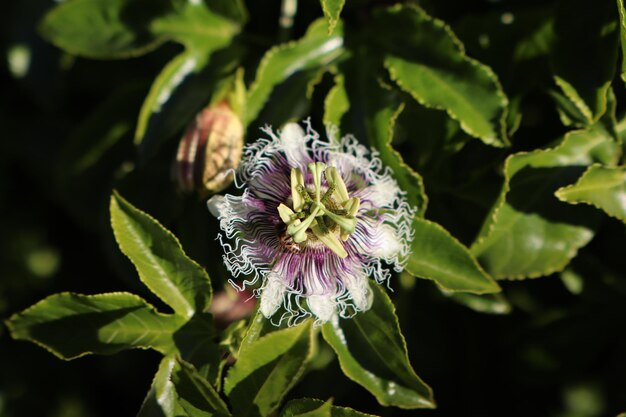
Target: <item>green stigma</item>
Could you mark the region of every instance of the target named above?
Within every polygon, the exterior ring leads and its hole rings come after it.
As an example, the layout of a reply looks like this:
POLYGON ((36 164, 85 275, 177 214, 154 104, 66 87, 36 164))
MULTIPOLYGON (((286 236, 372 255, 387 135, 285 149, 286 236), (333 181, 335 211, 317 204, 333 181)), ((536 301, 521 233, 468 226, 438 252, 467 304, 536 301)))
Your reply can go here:
POLYGON ((291 184, 292 209, 284 204, 279 204, 278 211, 281 219, 287 226, 287 233, 292 237, 294 242, 301 243, 307 240, 311 234, 340 257, 345 258, 347 254, 341 241, 346 241, 356 228, 356 215, 361 201, 355 197, 350 198, 345 184, 335 167, 329 167, 321 162, 308 164, 308 170, 313 176, 313 190, 307 189, 304 183, 304 176, 300 169, 292 168, 290 178, 291 184), (326 177, 327 187, 322 188, 322 176, 326 177))

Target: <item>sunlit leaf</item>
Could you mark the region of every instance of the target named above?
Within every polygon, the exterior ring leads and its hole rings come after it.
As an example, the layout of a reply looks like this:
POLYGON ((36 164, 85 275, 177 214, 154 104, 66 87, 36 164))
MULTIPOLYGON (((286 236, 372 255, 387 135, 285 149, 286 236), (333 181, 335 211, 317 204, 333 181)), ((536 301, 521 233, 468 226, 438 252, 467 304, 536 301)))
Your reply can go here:
POLYGON ((382 43, 386 55, 385 65, 394 81, 423 105, 447 111, 450 116, 459 121, 464 131, 490 145, 497 146, 504 146, 508 144, 505 124, 507 100, 496 76, 490 68, 466 56, 461 43, 444 23, 427 15, 424 11, 416 7, 399 5, 388 9, 379 10, 375 22, 378 41, 382 43), (395 28, 391 32, 388 28, 395 28))
POLYGON ((412 250, 406 268, 407 272, 415 276, 434 280, 438 285, 449 291, 455 291, 470 292, 479 294, 496 292, 500 291, 498 284, 484 271, 466 247, 459 242, 442 227, 435 223, 416 216, 413 222, 413 228, 415 235, 411 246, 412 250))
POLYGON ((348 110, 350 106, 349 100, 345 89, 344 78, 343 74, 339 74, 335 76, 335 84, 328 93, 324 102, 324 113, 323 120, 325 125, 339 127, 341 123, 341 119, 348 110))
POLYGON ((309 398, 295 399, 287 403, 280 415, 280 417, 374 417, 373 415, 360 412, 347 407, 334 406, 331 401, 325 401, 309 398))
POLYGON ((578 178, 587 166, 596 162, 612 164, 619 154, 616 144, 608 132, 601 125, 597 124, 588 129, 569 132, 559 145, 550 149, 512 155, 507 159, 504 169, 505 181, 501 193, 471 250, 490 273, 496 278, 534 278, 562 270, 581 247, 588 243, 593 236, 597 217, 593 212, 584 207, 575 207, 559 202, 553 194, 560 187, 570 184, 578 178))
POLYGON ((606 167, 599 165, 592 165, 578 180, 575 184, 570 185, 561 188, 556 191, 556 196, 563 201, 574 204, 582 203, 589 204, 604 211, 609 215, 626 222, 626 167, 622 166, 614 167, 606 167))
POLYGON ((177 395, 171 380, 171 376, 176 360, 173 356, 167 356, 162 359, 149 391, 142 405, 137 417, 189 417, 178 401, 177 395))
POLYGON ((7 322, 12 335, 15 339, 32 341, 40 345, 62 359, 73 359, 90 353, 105 354, 112 354, 125 349, 138 348, 151 348, 163 353, 170 351, 174 348, 173 334, 183 325, 184 319, 178 316, 160 314, 150 305, 138 296, 127 293, 115 293, 92 295, 84 295, 69 293, 60 293, 49 297, 10 318, 7 322))
POLYGON ((184 317, 189 318, 197 312, 203 311, 210 303, 212 292, 210 280, 207 273, 202 267, 186 256, 179 242, 174 235, 158 223, 154 218, 139 210, 116 193, 111 196, 111 218, 114 234, 122 252, 128 256, 135 266, 140 278, 148 288, 166 303, 171 306, 176 313, 184 317))
POLYGON ((276 409, 285 395, 293 386, 301 376, 312 353, 312 324, 309 320, 296 326, 272 332, 251 343, 248 347, 240 349, 238 360, 228 373, 224 385, 224 390, 233 406, 233 411, 236 415, 247 416, 266 416, 276 409))
POLYGON ((322 329, 323 337, 337 353, 342 371, 349 378, 362 386, 375 396, 379 403, 386 406, 395 406, 403 408, 434 408, 435 404, 432 395, 431 389, 417 376, 410 363, 404 338, 400 330, 394 306, 381 286, 373 285, 374 299, 370 310, 360 313, 349 319, 341 319, 336 316, 332 321, 325 324, 322 329))
POLYGON ((328 33, 331 35, 339 19, 340 14, 345 4, 346 0, 320 0, 324 15, 328 22, 328 33))
POLYGON ((258 68, 255 80, 249 90, 248 96, 246 120, 248 124, 257 117, 275 87, 288 78, 298 72, 328 66, 344 53, 343 44, 343 30, 339 24, 333 34, 329 36, 326 30, 324 21, 320 19, 313 22, 303 37, 297 41, 277 46, 267 51, 258 68))

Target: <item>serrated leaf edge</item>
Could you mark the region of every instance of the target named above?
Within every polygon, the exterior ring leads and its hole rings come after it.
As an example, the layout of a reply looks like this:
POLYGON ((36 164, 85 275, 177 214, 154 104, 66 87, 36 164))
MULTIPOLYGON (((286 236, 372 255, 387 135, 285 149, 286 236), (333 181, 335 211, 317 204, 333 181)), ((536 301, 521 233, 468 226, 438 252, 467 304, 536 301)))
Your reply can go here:
MULTIPOLYGON (((161 317, 172 317, 172 315, 159 312, 155 307, 139 296, 135 294, 121 291, 97 294, 84 294, 67 291, 53 294, 39 301, 25 309, 13 315, 4 321, 5 326, 9 329, 9 333, 14 340, 29 341, 44 349, 58 358, 65 361, 69 361, 83 357, 95 353, 90 351, 84 352, 76 356, 66 357, 51 347, 35 339, 27 338, 20 338, 15 335, 15 330, 11 323, 15 319, 29 312, 52 297, 75 296, 90 298, 96 298, 120 296, 129 296, 137 300, 142 302, 157 315, 161 317)), ((132 349, 148 350, 153 349, 149 347, 137 346, 132 349)))
POLYGON ((614 168, 621 168, 619 167, 607 167, 603 165, 598 163, 594 163, 587 168, 574 184, 562 187, 556 190, 554 194, 561 201, 573 205, 586 204, 594 207, 600 210, 607 215, 626 223, 626 216, 617 216, 607 212, 604 208, 593 202, 585 200, 568 200, 564 194, 573 188, 577 187, 581 182, 586 175, 591 171, 596 168, 605 168, 609 169, 614 168))
MULTIPOLYGON (((436 409, 437 407, 432 388, 418 376, 413 367, 408 354, 408 349, 405 338, 401 330, 400 324, 396 312, 395 306, 388 295, 384 290, 380 289, 379 294, 382 294, 383 302, 390 306, 394 320, 395 327, 398 331, 398 332, 404 353, 404 358, 409 366, 408 367, 411 374, 419 381, 423 384, 429 394, 427 401, 431 402, 430 406, 418 407, 406 407, 397 405, 393 405, 394 407, 404 409, 415 409, 419 408, 424 409, 436 409)), ((363 385, 350 375, 350 373, 344 366, 340 360, 338 360, 341 370, 346 377, 361 386, 363 385)), ((377 400, 382 406, 390 406, 392 405, 368 390, 377 400)), ((327 322, 323 327, 331 326, 333 333, 336 325, 332 322, 327 322)), ((342 335, 338 338, 345 340, 345 336, 343 336, 343 331, 339 325, 342 335)), ((326 339, 322 330, 322 335, 325 341, 326 339)), ((363 368, 366 372, 370 372, 364 368, 363 368)), ((338 356, 335 351, 333 347, 333 351, 338 356)), ((326 342, 330 345, 330 342, 326 342)))
MULTIPOLYGON (((489 238, 495 227, 496 219, 506 200, 506 196, 510 190, 510 182, 511 178, 508 174, 509 166, 512 159, 517 156, 529 156, 549 152, 557 151, 566 145, 572 135, 584 132, 588 129, 582 129, 569 130, 561 142, 555 147, 530 151, 519 152, 508 156, 505 161, 503 169, 504 177, 504 184, 501 193, 493 207, 489 216, 488 214, 489 224, 488 229, 483 233, 481 229, 480 234, 470 247, 470 252, 474 253, 476 247, 480 246, 485 240, 489 238)), ((586 243, 577 248, 574 248, 565 254, 567 259, 562 265, 558 264, 552 268, 548 268, 544 270, 532 271, 525 274, 516 274, 503 276, 501 275, 493 275, 496 280, 518 280, 538 278, 559 272, 562 272, 565 268, 576 255, 580 249, 586 245, 586 243)))
POLYGON ((468 255, 472 263, 483 276, 485 279, 496 286, 494 291, 485 290, 483 291, 456 290, 448 288, 438 281, 434 279, 413 274, 409 269, 405 269, 409 274, 416 277, 433 281, 441 288, 447 291, 454 293, 460 292, 465 293, 479 294, 477 295, 499 293, 501 290, 500 286, 491 275, 486 272, 482 266, 468 248, 464 245, 446 229, 444 227, 437 223, 424 218, 419 218, 419 220, 429 224, 440 230, 444 234, 451 239, 452 242, 460 249, 468 255))
MULTIPOLYGON (((156 219, 147 213, 137 208, 125 199, 115 190, 114 190, 110 200, 110 205, 118 204, 117 200, 121 201, 133 210, 144 216, 155 224, 159 229, 172 238, 175 244, 180 250, 182 255, 201 272, 202 275, 206 277, 207 284, 211 290, 207 302, 207 306, 211 304, 212 300, 212 287, 210 279, 205 269, 199 264, 188 256, 184 250, 181 243, 173 233, 167 229, 156 219)), ((142 274, 129 256, 124 252, 119 244, 119 237, 115 225, 116 221, 113 216, 110 216, 110 221, 115 238, 121 252, 128 258, 135 269, 140 279, 149 290, 169 307, 169 303, 160 296, 152 291, 144 279, 142 274)), ((193 305, 189 304, 185 297, 181 296, 181 297, 189 307, 189 311, 184 314, 176 311, 176 315, 180 315, 188 319, 192 317, 196 312, 193 305)))
POLYGON ((388 71, 392 80, 403 90, 409 94, 424 107, 444 111, 454 120, 459 122, 460 126, 465 132, 489 145, 496 147, 505 147, 511 145, 507 135, 506 121, 508 112, 508 105, 509 101, 497 76, 490 67, 468 56, 467 55, 463 44, 448 25, 444 21, 431 16, 418 6, 414 4, 398 4, 387 9, 393 12, 404 8, 413 9, 446 33, 457 47, 461 57, 473 67, 484 73, 494 84, 496 88, 496 95, 500 100, 502 107, 502 113, 499 120, 500 138, 495 138, 485 137, 475 132, 468 126, 452 111, 442 106, 432 105, 427 103, 403 85, 399 79, 395 70, 389 66, 387 62, 388 58, 385 58, 384 65, 388 71))

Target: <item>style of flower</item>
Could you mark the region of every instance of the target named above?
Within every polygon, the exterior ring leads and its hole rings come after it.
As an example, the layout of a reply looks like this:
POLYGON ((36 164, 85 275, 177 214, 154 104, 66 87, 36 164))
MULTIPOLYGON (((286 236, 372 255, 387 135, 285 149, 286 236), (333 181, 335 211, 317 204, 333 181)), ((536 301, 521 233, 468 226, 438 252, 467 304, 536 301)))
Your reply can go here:
POLYGON ((237 175, 237 182, 244 190, 242 195, 215 196, 209 200, 209 210, 219 218, 223 235, 218 236, 225 252, 223 259, 234 278, 244 276, 249 277, 240 284, 231 279, 230 283, 241 290, 248 285, 261 284, 254 292, 260 299, 260 310, 268 319, 280 310, 279 321, 286 320, 291 324, 312 314, 319 322, 326 322, 336 314, 346 318, 370 308, 372 301, 369 276, 379 283, 388 281, 392 274, 385 263, 400 273, 407 260, 413 235, 411 224, 415 211, 407 202, 390 169, 384 167, 376 151, 368 149, 351 136, 324 142, 306 121, 306 130, 296 123, 287 124, 277 135, 267 126, 263 130, 270 138, 258 140, 246 147, 237 175))

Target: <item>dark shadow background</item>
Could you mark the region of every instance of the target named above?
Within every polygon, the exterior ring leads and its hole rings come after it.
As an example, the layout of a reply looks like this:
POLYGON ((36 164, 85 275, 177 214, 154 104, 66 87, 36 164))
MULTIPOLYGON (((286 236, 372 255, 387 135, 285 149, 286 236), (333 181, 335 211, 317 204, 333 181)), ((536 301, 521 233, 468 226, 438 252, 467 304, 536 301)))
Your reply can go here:
MULTIPOLYGON (((0 318, 5 318, 60 290, 91 294, 110 291, 134 291, 166 312, 166 308, 142 287, 129 262, 116 249, 109 227, 107 205, 111 190, 118 187, 131 202, 155 216, 180 237, 187 252, 208 269, 217 288, 225 282, 226 273, 217 262, 221 249, 214 239, 218 228, 199 198, 178 195, 168 176, 176 141, 169 141, 155 157, 138 170, 132 136, 140 105, 155 75, 180 49, 168 44, 145 56, 126 61, 96 61, 70 57, 42 40, 36 33, 37 23, 54 2, 43 0, 5 2, 0 18, 0 318), (93 151, 92 140, 102 145, 93 151)), ((603 220, 596 240, 582 250, 571 270, 580 276, 581 289, 566 286, 559 276, 502 284, 515 310, 508 316, 481 315, 444 297, 431 282, 405 278, 396 283, 394 296, 413 365, 420 376, 433 387, 439 407, 436 411, 406 411, 379 407, 371 395, 344 377, 323 342, 317 362, 328 366, 311 370, 288 398, 315 396, 383 416, 539 416, 572 417, 614 416, 626 408, 626 268, 624 224, 613 220, 603 220)), ((34 344, 12 341, 5 327, 0 327, 0 417, 95 417, 135 415, 155 373, 160 354, 149 351, 129 351, 110 356, 91 356, 64 363, 34 344)), ((430 215, 467 243, 477 231, 486 208, 469 204, 459 206, 460 195, 446 190, 445 183, 454 179, 424 165, 425 178, 432 187, 430 215)), ((544 144, 559 131, 558 118, 548 97, 532 92, 523 106, 530 116, 520 126, 514 151, 544 144)), ((502 11, 552 2, 530 1, 424 0, 425 8, 450 23, 470 14, 502 11)), ((246 31, 271 44, 275 39, 279 1, 247 2, 252 16, 246 31)), ((443 165, 471 168, 483 164, 483 156, 497 157, 476 141, 443 165)), ((318 2, 302 0, 293 36, 301 36, 308 22, 320 14, 318 2)), ((361 5, 390 3, 360 0, 345 12, 349 24, 362 21, 361 5)), ((313 117, 317 116, 331 79, 325 79, 313 99, 313 117)), ((399 147, 414 166, 421 166, 414 148, 405 143, 399 147)), ((251 46, 247 59, 254 63, 267 47, 251 46)), ((484 181, 499 187, 495 168, 484 181)))

